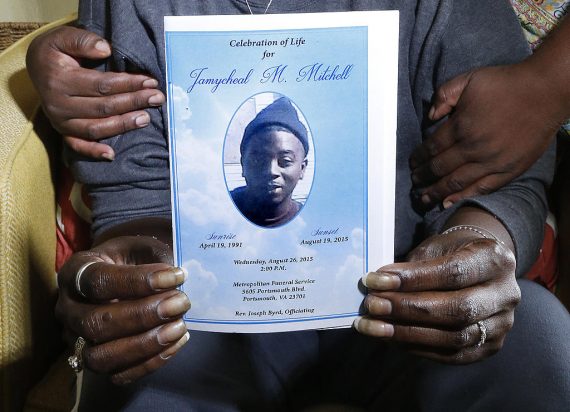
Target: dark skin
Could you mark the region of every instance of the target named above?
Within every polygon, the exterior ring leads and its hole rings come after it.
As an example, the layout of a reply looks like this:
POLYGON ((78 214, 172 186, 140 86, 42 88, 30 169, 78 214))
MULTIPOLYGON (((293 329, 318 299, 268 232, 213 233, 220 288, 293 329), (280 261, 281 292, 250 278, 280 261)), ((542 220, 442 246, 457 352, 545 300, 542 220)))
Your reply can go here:
POLYGON ((58 274, 59 293, 55 314, 65 327, 67 334, 74 340, 78 335, 83 337, 89 342, 84 351, 84 366, 96 372, 108 374, 114 383, 123 384, 136 380, 165 364, 188 340, 187 330, 181 316, 190 308, 190 302, 185 294, 175 289, 184 282, 185 274, 181 269, 172 266, 172 249, 169 241, 170 237, 169 221, 160 219, 147 219, 117 226, 100 237, 92 249, 74 254, 66 263, 58 274), (76 292, 75 275, 81 266, 90 261, 99 262, 87 267, 81 278, 81 290, 87 297, 83 298, 76 292))
POLYGON ((429 114, 430 119, 438 120, 449 114, 449 119, 415 151, 410 161, 413 182, 421 188, 422 200, 427 206, 443 202, 444 208, 466 197, 492 192, 506 184, 527 170, 546 150, 562 123, 570 116, 570 19, 566 18, 545 40, 532 56, 518 64, 478 69, 457 77, 442 85, 436 93, 433 106, 429 114))
MULTIPOLYGON (((461 230, 428 238, 409 254, 408 261, 385 266, 367 275, 366 280, 370 292, 364 302, 368 312, 356 325, 358 332, 398 343, 404 348, 427 358, 448 363, 468 363, 481 360, 498 351, 513 323, 514 309, 521 296, 515 277, 515 262, 510 237, 502 225, 493 217, 479 209, 465 208, 459 210, 448 222, 449 226, 464 224, 476 224, 494 234, 503 244, 468 230, 461 230), (488 342, 480 348, 476 346, 480 338, 477 321, 484 321, 488 331, 488 342)), ((97 372, 109 374, 116 384, 126 384, 160 368, 187 340, 180 318, 191 307, 188 298, 174 288, 183 282, 181 271, 171 265, 171 246, 166 239, 155 239, 147 234, 168 234, 170 225, 168 220, 142 219, 116 227, 99 239, 99 244, 88 251, 76 253, 61 270, 58 277, 61 292, 57 304, 57 315, 72 336, 85 336, 88 342, 85 352, 85 366, 97 372), (75 290, 75 275, 80 266, 89 261, 99 261, 87 269, 81 279, 81 289, 87 295, 87 299, 80 297, 75 290)))
POLYGON ((110 56, 111 50, 109 43, 93 33, 64 25, 36 38, 31 44, 27 56, 27 68, 31 78, 40 95, 43 108, 55 129, 64 136, 65 142, 74 150, 86 156, 100 159, 113 160, 115 155, 111 147, 96 141, 123 133, 127 131, 147 126, 150 122, 150 116, 142 109, 160 106, 165 102, 165 96, 158 88, 158 82, 146 75, 121 73, 102 72, 81 68, 81 62, 87 60, 104 60, 110 56))
POLYGON ((291 196, 299 180, 303 178, 304 173, 307 163, 303 146, 297 137, 289 131, 281 130, 273 130, 269 131, 260 131, 252 136, 241 158, 243 173, 246 183, 246 198, 250 200, 247 205, 249 210, 255 210, 256 214, 262 213, 268 218, 281 216, 286 213, 290 206, 291 196))
MULTIPOLYGON (((448 227, 467 224, 476 225, 493 234, 499 241, 468 230, 458 230, 449 234, 432 236, 410 252, 407 261, 380 268, 366 277, 369 293, 364 303, 369 312, 356 325, 359 332, 398 343, 404 348, 431 359, 449 363, 466 363, 482 360, 499 350, 513 323, 514 308, 520 299, 520 292, 515 279, 514 247, 511 238, 501 223, 486 212, 472 208, 461 208, 447 222, 448 227), (475 346, 480 338, 477 321, 483 321, 488 329, 487 343, 480 347, 475 346)), ((116 227, 99 237, 91 250, 74 254, 58 274, 61 292, 57 306, 58 316, 71 335, 87 337, 85 366, 97 372, 109 374, 115 383, 130 382, 162 366, 186 341, 184 328, 178 326, 182 315, 189 307, 189 302, 174 288, 184 280, 178 269, 171 266, 170 222, 166 220, 143 219, 116 227), (80 266, 89 261, 99 261, 86 270, 81 280, 81 287, 88 299, 81 298, 75 290, 75 275, 80 266), (175 297, 179 300, 168 313, 162 312, 161 303, 175 297), (167 273, 159 288, 152 286, 158 272, 167 273), (172 331, 166 343, 158 337, 167 325, 172 331)), ((43 80, 35 80, 46 106, 51 107, 51 100, 59 99, 57 104, 69 111, 67 118, 78 120, 67 124, 82 124, 96 130, 112 130, 101 126, 106 120, 85 115, 85 108, 72 104, 69 96, 84 93, 78 86, 81 82, 97 84, 100 73, 81 70, 70 70, 63 79, 56 68, 44 71, 31 70, 32 76, 41 76, 43 80), (68 94, 56 90, 61 87, 68 88, 68 94), (45 84, 52 84, 54 88, 46 90, 45 84)), ((31 61, 42 61, 47 53, 64 54, 69 44, 91 44, 79 41, 86 32, 72 30, 64 43, 57 33, 49 35, 33 48, 31 61)), ((84 103, 96 106, 109 101, 108 96, 98 95, 84 103)), ((118 87, 114 80, 127 76, 110 73, 111 95, 118 87)), ((109 112, 122 117, 121 111, 111 105, 109 112)), ((118 127, 129 127, 130 122, 110 122, 118 127)), ((71 134, 78 136, 78 127, 71 134)))

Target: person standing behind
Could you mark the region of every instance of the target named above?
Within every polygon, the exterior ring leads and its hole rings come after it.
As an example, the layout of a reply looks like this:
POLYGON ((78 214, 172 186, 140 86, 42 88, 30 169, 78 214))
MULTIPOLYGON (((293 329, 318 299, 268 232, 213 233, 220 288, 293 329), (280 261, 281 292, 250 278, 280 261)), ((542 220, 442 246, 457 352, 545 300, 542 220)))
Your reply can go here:
POLYGON ((521 174, 539 157, 558 134, 558 166, 556 184, 551 196, 556 206, 559 247, 557 295, 570 307, 570 255, 562 251, 570 249, 570 216, 563 211, 570 210, 570 189, 567 182, 570 178, 570 161, 567 154, 570 141, 570 60, 570 1, 540 0, 510 0, 534 55, 519 64, 477 69, 452 79, 438 88, 429 116, 431 120, 438 121, 449 114, 448 120, 416 150, 411 159, 414 180, 424 205, 442 204, 446 208, 462 199, 496 190, 521 174))

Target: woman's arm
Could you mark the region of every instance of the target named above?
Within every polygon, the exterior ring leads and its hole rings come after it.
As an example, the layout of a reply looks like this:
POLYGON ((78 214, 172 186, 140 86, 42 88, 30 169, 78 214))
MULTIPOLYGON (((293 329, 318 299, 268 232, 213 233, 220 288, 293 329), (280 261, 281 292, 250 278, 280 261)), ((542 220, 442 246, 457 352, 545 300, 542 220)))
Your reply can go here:
POLYGON ((34 39, 27 52, 27 67, 30 77, 40 96, 44 110, 56 130, 63 135, 66 143, 74 150, 82 155, 99 159, 113 160, 116 154, 111 147, 97 141, 136 129, 146 127, 150 122, 150 115, 142 109, 163 105, 165 98, 161 91, 157 89, 158 81, 147 75, 98 71, 82 66, 105 61, 111 56, 111 48, 108 42, 94 33, 73 27, 62 26, 34 39))
POLYGON ((478 208, 461 208, 451 217, 442 234, 435 235, 427 239, 409 254, 407 262, 391 264, 367 275, 362 279, 369 291, 364 303, 368 315, 357 320, 355 326, 361 333, 397 342, 416 354, 445 363, 463 364, 481 360, 497 352, 502 347, 504 340, 514 321, 514 310, 521 298, 515 275, 515 261, 512 241, 505 227, 490 214, 478 208))
POLYGON ((114 383, 121 384, 128 383, 145 375, 160 367, 188 341, 188 334, 182 316, 191 307, 187 296, 175 288, 184 282, 186 275, 183 270, 172 266, 172 249, 170 245, 170 221, 165 219, 141 219, 114 228, 112 233, 108 233, 96 240, 97 245, 89 250, 74 254, 66 263, 58 274, 59 293, 56 309, 56 315, 65 327, 67 335, 74 338, 81 336, 88 342, 83 353, 83 366, 99 373, 109 374, 114 383), (79 271, 82 275, 77 279, 79 271))
POLYGON ((446 208, 461 199, 493 191, 506 184, 528 169, 546 150, 559 128, 570 116, 570 19, 566 18, 545 40, 535 53, 519 64, 478 69, 459 76, 442 85, 438 90, 429 116, 431 120, 438 120, 447 115, 451 116, 438 129, 413 155, 411 161, 414 183, 422 188, 422 200, 427 206, 442 202, 446 208))

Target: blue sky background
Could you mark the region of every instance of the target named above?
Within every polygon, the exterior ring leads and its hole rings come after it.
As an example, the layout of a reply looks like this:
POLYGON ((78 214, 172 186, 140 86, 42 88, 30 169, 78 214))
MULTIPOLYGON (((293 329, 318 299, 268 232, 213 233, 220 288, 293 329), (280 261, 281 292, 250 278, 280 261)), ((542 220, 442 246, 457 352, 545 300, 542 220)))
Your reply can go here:
POLYGON ((358 280, 364 273, 365 194, 365 140, 367 128, 367 53, 366 28, 334 28, 328 29, 200 34, 181 32, 167 34, 167 57, 169 61, 169 102, 172 149, 176 152, 175 174, 178 245, 178 261, 189 270, 190 277, 183 288, 193 302, 187 319, 220 319, 235 322, 234 310, 251 310, 320 307, 314 316, 357 311, 362 298, 357 286, 358 280), (272 229, 260 228, 247 221, 234 206, 225 184, 222 154, 226 130, 235 112, 251 95, 269 90, 288 96, 304 114, 312 133, 315 153, 315 171, 311 193, 301 213, 287 225, 272 229), (242 302, 241 289, 231 286, 235 282, 301 279, 314 278, 317 284, 306 289, 307 300, 262 303, 242 302), (313 63, 344 67, 352 63, 354 67, 348 81, 295 82, 298 68, 313 63), (190 93, 185 92, 193 81, 188 77, 192 69, 209 67, 202 77, 226 77, 235 68, 239 77, 254 69, 252 79, 248 85, 221 85, 215 93, 210 92, 211 86, 198 86, 190 93), (258 266, 234 265, 233 259, 279 259, 312 255, 314 262, 289 264, 284 272, 258 272, 258 266), (229 47, 229 40, 249 39, 253 40, 272 39, 279 41, 288 37, 303 37, 306 43, 300 47, 229 47), (315 239, 310 233, 317 229, 334 229, 339 227, 338 236, 349 236, 349 242, 308 246, 299 245, 302 239, 315 239), (236 234, 234 241, 244 244, 240 249, 199 249, 208 234, 236 234), (286 63, 286 83, 260 84, 261 74, 267 67, 286 63), (275 56, 261 61, 263 50, 273 51, 275 56))

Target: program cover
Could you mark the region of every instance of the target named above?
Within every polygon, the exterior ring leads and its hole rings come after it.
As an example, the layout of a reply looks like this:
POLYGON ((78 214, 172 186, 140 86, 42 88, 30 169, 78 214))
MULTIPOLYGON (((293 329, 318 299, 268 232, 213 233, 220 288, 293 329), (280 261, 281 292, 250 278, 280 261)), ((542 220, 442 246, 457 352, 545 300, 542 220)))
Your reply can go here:
POLYGON ((269 332, 350 326, 358 314, 365 293, 359 279, 367 272, 393 261, 398 43, 398 12, 394 11, 241 16, 165 17, 168 105, 175 265, 186 267, 190 275, 182 288, 192 301, 192 307, 184 318, 190 329, 223 332, 269 332))

